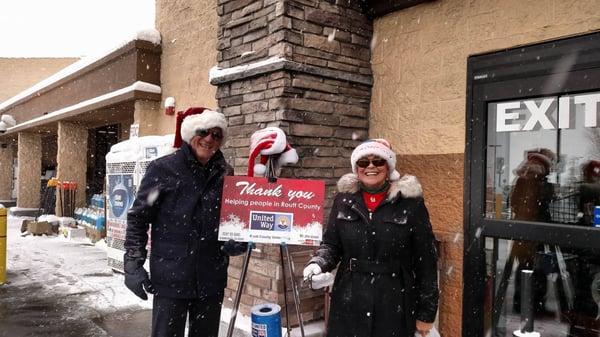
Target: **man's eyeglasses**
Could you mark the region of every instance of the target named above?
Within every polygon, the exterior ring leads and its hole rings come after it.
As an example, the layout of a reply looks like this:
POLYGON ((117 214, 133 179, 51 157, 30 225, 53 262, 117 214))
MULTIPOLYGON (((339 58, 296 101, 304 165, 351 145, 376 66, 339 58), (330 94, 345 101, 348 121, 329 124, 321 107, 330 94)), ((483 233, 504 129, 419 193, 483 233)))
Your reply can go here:
POLYGON ((223 136, 222 132, 219 130, 212 130, 198 129, 195 134, 200 137, 203 138, 207 137, 210 134, 214 140, 218 141, 222 140, 223 136))
POLYGON ((371 163, 376 167, 381 167, 387 164, 387 161, 384 159, 375 159, 371 160, 364 158, 366 159, 361 159, 356 162, 356 165, 361 168, 367 168, 371 163))

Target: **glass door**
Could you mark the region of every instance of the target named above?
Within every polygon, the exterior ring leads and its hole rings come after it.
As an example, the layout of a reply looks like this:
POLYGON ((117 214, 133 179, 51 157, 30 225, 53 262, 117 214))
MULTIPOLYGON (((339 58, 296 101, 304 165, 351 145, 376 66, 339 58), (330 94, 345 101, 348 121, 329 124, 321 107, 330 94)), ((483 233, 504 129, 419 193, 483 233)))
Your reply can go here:
POLYGON ((512 336, 516 332, 537 332, 544 336, 600 336, 600 34, 585 36, 469 58, 467 153, 465 193, 465 229, 463 323, 463 336, 512 336))

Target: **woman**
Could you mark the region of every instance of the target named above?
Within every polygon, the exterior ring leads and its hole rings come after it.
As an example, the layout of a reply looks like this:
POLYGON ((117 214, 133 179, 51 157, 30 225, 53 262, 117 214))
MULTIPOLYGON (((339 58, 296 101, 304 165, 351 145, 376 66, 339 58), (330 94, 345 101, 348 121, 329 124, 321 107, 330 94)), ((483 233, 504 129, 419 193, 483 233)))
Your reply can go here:
POLYGON ((325 286, 332 270, 340 263, 333 286, 331 307, 327 330, 327 337, 384 337, 388 336, 413 337, 416 330, 426 337, 433 325, 438 305, 437 258, 433 235, 420 184, 413 175, 401 177, 395 169, 396 156, 385 139, 373 139, 360 144, 351 154, 352 174, 345 175, 338 182, 338 193, 334 201, 322 243, 304 270, 304 276, 312 281, 313 288, 325 286))

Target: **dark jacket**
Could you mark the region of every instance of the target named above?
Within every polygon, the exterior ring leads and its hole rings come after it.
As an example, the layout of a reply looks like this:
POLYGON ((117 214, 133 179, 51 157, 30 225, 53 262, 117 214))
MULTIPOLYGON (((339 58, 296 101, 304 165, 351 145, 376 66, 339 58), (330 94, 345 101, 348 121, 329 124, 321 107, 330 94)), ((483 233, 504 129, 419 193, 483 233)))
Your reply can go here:
POLYGON ((437 311, 439 293, 437 279, 437 257, 432 230, 419 183, 414 176, 405 176, 391 184, 387 197, 372 214, 365 206, 356 175, 350 174, 342 177, 338 183, 340 193, 336 196, 330 215, 328 225, 323 237, 323 242, 310 262, 318 263, 324 272, 333 270, 340 262, 332 291, 332 300, 327 332, 328 337, 372 336, 377 337, 395 336, 410 337, 414 335, 416 319, 426 322, 433 322, 437 311))
POLYGON ((220 250, 223 243, 218 241, 219 216, 224 176, 233 174, 233 170, 226 162, 222 154, 219 150, 204 167, 197 160, 188 144, 184 143, 178 151, 151 162, 140 185, 136 199, 128 214, 125 247, 127 254, 141 252, 144 257, 146 253, 145 248, 148 240, 147 231, 151 223, 150 276, 158 296, 177 298, 194 298, 213 295, 223 292, 227 278, 228 256, 220 250))

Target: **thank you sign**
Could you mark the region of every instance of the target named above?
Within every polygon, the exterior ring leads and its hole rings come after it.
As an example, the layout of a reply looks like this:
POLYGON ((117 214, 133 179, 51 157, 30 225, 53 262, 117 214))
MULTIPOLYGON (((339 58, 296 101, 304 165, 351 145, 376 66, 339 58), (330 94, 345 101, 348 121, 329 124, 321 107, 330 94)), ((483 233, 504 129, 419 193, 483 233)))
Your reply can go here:
POLYGON ((221 207, 219 234, 219 240, 226 241, 230 239, 249 242, 279 244, 283 243, 299 245, 319 245, 322 237, 323 224, 324 182, 316 180, 278 179, 275 183, 271 183, 265 178, 243 177, 239 176, 235 177, 229 176, 225 178, 221 207))

